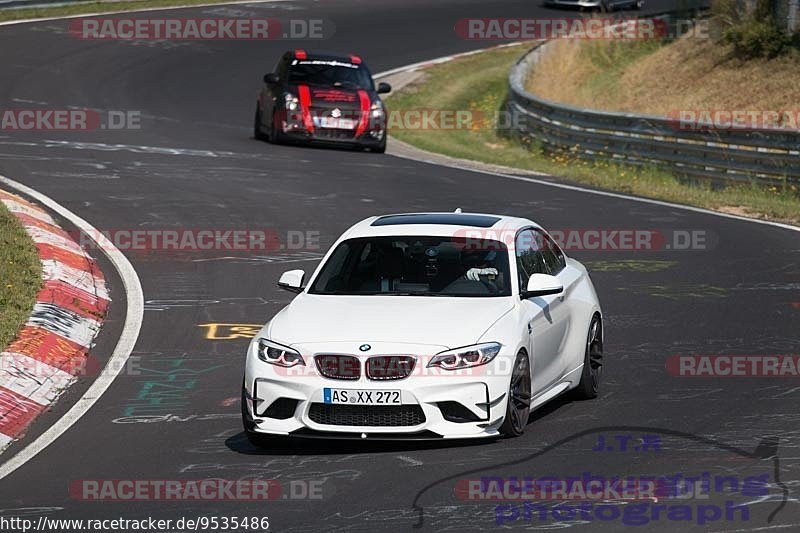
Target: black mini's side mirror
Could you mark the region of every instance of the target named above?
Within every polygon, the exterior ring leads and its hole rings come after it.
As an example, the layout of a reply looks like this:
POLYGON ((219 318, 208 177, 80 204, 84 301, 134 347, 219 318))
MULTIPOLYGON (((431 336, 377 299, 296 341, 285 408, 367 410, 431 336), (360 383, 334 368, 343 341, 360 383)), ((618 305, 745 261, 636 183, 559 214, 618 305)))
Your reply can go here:
POLYGON ((264 75, 264 82, 269 85, 275 84, 279 83, 280 79, 278 74, 276 73, 269 73, 264 75))
POLYGON ((392 89, 391 85, 387 83, 383 82, 378 83, 377 92, 379 94, 383 94, 390 93, 392 89))

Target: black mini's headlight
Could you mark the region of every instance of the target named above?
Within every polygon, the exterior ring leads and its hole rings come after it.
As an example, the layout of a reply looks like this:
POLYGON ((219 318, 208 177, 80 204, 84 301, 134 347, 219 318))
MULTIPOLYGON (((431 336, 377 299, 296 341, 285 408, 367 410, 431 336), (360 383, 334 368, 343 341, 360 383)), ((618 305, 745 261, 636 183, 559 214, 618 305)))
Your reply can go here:
POLYGON ((299 106, 299 100, 296 96, 292 94, 287 92, 288 93, 284 93, 284 104, 285 108, 289 111, 296 111, 299 106))

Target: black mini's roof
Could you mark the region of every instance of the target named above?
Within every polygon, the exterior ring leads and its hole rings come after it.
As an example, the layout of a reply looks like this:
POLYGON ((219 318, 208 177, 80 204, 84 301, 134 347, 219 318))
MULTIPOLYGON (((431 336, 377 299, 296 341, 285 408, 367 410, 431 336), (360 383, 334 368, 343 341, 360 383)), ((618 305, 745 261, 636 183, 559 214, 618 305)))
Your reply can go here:
POLYGON ((316 50, 296 49, 291 51, 296 59, 307 60, 339 61, 354 64, 362 64, 362 61, 360 57, 356 55, 324 50, 316 50))

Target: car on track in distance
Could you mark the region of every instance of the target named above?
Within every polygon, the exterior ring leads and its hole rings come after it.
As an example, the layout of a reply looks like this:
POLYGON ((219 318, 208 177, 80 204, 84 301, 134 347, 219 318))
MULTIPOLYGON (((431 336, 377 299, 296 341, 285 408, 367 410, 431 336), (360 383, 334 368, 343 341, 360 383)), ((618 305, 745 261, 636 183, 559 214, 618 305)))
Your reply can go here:
POLYGON ((644 6, 644 0, 545 0, 544 5, 550 7, 558 6, 559 7, 571 7, 589 10, 593 10, 605 12, 611 12, 618 9, 630 9, 641 10, 644 6))
POLYGON ((274 143, 299 142, 354 147, 382 153, 386 150, 386 111, 379 95, 391 92, 391 85, 381 82, 376 85, 365 62, 359 56, 319 51, 294 50, 285 52, 277 64, 274 72, 265 75, 263 87, 258 94, 254 120, 254 138, 261 140, 268 140, 274 143))
POLYGON ((403 439, 514 437, 523 434, 531 411, 569 390, 581 398, 596 398, 603 367, 603 317, 596 292, 583 264, 567 256, 541 226, 524 218, 457 212, 451 213, 414 213, 371 217, 352 226, 334 244, 308 279, 303 270, 291 270, 281 275, 278 286, 298 294, 261 329, 248 347, 242 391, 242 418, 247 435, 255 444, 264 444, 273 436, 403 439))

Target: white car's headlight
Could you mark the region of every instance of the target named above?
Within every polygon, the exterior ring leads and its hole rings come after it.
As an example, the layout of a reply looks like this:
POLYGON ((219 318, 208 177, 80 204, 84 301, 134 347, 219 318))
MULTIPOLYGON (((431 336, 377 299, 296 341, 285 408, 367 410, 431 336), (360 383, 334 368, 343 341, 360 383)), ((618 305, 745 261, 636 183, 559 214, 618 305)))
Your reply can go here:
POLYGON ((433 357, 427 366, 430 367, 439 367, 446 370, 454 370, 483 365, 492 361, 499 352, 502 346, 498 343, 493 342, 464 347, 440 353, 433 357))
POLYGON ((305 361, 297 351, 290 348, 259 337, 257 352, 259 359, 265 362, 279 366, 286 367, 292 367, 298 365, 305 365, 305 361))

